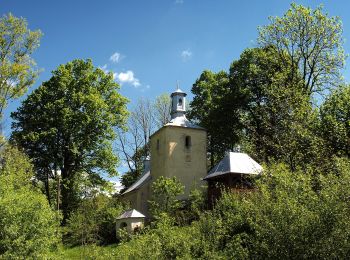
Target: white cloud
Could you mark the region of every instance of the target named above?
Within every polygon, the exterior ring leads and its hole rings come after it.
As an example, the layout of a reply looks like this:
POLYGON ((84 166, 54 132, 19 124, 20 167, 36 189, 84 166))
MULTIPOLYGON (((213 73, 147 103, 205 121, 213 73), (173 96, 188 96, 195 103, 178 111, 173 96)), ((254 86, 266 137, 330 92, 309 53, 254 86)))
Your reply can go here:
POLYGON ((192 58, 193 53, 188 49, 187 50, 183 50, 181 53, 181 57, 184 62, 187 61, 192 58))
POLYGON ((109 60, 114 63, 118 63, 125 57, 120 54, 121 53, 116 52, 114 53, 110 56, 109 60))
POLYGON ((184 0, 175 0, 175 2, 173 3, 178 4, 183 4, 184 2, 184 0))
POLYGON ((130 70, 127 70, 129 71, 118 73, 120 74, 116 73, 112 75, 122 84, 124 83, 128 83, 132 85, 136 88, 140 86, 141 86, 140 80, 134 77, 134 72, 130 70))

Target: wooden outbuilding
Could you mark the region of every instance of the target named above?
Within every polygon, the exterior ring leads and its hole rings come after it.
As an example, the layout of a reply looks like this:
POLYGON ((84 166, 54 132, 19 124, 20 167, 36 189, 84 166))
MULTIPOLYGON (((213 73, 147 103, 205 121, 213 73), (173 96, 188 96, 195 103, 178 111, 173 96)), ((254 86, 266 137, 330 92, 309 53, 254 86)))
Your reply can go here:
POLYGON ((253 188, 251 180, 252 177, 261 174, 263 169, 259 164, 248 155, 244 153, 232 152, 228 152, 224 158, 216 165, 210 170, 208 174, 203 180, 206 180, 208 184, 208 200, 210 205, 214 205, 213 204, 221 195, 223 190, 228 191, 237 192, 250 190, 253 188))

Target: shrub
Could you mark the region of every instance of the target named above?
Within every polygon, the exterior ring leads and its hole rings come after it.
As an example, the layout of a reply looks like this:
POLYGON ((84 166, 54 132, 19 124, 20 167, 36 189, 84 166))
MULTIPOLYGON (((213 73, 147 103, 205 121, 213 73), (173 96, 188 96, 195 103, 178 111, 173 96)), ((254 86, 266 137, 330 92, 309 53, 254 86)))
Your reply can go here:
POLYGON ((44 258, 57 244, 59 240, 58 227, 59 219, 56 213, 51 210, 45 197, 41 192, 33 187, 30 181, 33 175, 31 164, 25 156, 15 148, 5 145, 0 152, 0 253, 0 257, 7 259, 13 259, 26 257, 28 259, 37 258, 44 258))

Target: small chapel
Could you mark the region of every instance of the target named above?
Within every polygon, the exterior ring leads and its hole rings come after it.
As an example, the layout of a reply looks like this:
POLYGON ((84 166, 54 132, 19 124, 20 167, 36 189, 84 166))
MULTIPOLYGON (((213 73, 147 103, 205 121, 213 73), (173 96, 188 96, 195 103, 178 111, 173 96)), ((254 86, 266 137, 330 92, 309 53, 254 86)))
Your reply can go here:
MULTIPOLYGON (((262 170, 261 166, 246 154, 229 152, 222 161, 208 172, 207 165, 207 134, 206 129, 192 123, 186 118, 186 93, 178 88, 171 96, 172 105, 171 108, 171 121, 156 131, 150 138, 150 159, 145 160, 143 173, 137 181, 121 194, 122 198, 130 203, 131 208, 145 217, 149 217, 148 201, 151 197, 151 183, 161 176, 170 178, 175 176, 182 184, 185 188, 185 193, 178 199, 187 200, 192 189, 203 189, 207 183, 208 189, 207 193, 209 200, 213 200, 218 193, 216 183, 222 184, 231 189, 236 189, 249 188, 249 184, 245 183, 245 176, 250 175, 260 174, 262 170)), ((124 218, 124 215, 118 219, 124 218)))

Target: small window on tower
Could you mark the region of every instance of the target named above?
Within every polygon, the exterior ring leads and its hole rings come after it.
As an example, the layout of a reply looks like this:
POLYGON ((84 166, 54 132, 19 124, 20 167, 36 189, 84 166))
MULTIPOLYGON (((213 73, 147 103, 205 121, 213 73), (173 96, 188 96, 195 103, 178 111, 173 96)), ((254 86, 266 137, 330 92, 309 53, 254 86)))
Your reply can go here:
POLYGON ((158 138, 157 141, 157 146, 156 144, 157 149, 158 151, 160 147, 160 143, 158 138))
POLYGON ((183 103, 182 99, 181 97, 179 100, 179 103, 178 103, 181 108, 183 103))
POLYGON ((191 136, 186 136, 185 141, 185 146, 188 150, 191 146, 191 136))

